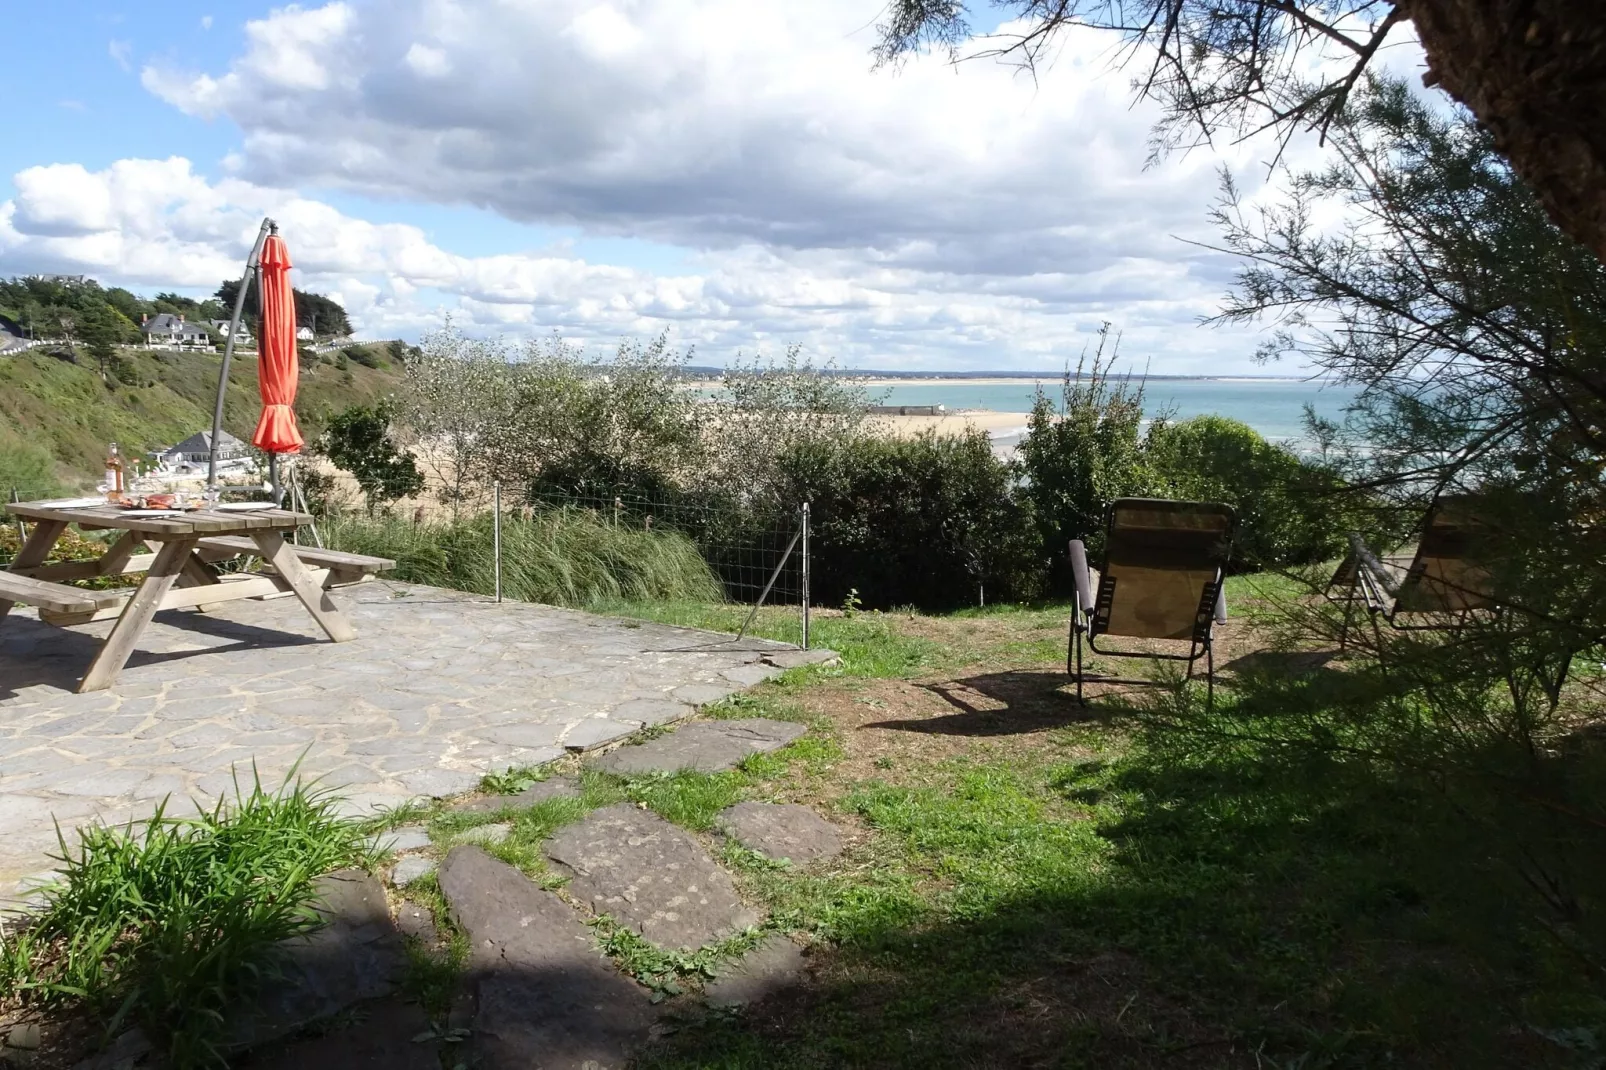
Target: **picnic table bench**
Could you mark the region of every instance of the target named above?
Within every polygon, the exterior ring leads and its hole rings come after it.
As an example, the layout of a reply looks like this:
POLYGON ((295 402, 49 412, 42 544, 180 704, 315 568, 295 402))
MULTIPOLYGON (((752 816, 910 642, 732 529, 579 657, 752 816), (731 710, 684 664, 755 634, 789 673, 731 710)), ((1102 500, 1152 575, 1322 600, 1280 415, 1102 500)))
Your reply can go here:
POLYGON ((141 633, 159 610, 205 607, 234 600, 293 594, 333 642, 354 639, 356 632, 328 596, 328 588, 360 580, 393 563, 384 559, 297 547, 283 536, 313 522, 310 516, 276 508, 236 511, 206 510, 153 515, 76 501, 12 503, 6 510, 14 516, 34 522, 31 533, 7 569, 0 571, 0 620, 18 603, 36 606, 44 623, 65 626, 116 617, 116 622, 78 688, 81 693, 109 687, 128 660, 141 633), (72 523, 85 530, 122 530, 98 560, 47 563, 51 548, 72 523), (263 559, 263 572, 220 575, 210 562, 247 552, 263 559), (144 573, 134 589, 90 590, 59 582, 144 573), (159 547, 153 552, 144 552, 148 543, 159 547))
MULTIPOLYGON (((396 568, 395 560, 373 556, 299 545, 294 545, 293 552, 302 562, 326 570, 327 575, 322 584, 325 588, 341 587, 372 579, 375 573, 396 568)), ((202 559, 210 562, 240 556, 259 556, 257 545, 251 538, 242 536, 213 536, 200 539, 197 544, 202 559)))

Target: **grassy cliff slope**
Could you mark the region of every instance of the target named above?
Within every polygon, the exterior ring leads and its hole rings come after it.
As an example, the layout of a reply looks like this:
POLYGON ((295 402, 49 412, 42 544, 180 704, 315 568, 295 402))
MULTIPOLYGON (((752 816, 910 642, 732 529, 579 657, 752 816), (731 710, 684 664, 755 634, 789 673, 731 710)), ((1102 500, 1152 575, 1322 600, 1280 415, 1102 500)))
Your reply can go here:
MULTIPOLYGON (((53 475, 67 487, 92 482, 98 477, 108 442, 118 442, 126 456, 138 456, 209 428, 221 356, 214 353, 121 350, 124 365, 117 376, 103 381, 94 360, 80 353, 76 363, 35 350, 15 356, 0 356, 0 455, 32 455, 39 465, 11 465, 20 471, 54 467, 53 475)), ((310 368, 303 364, 296 410, 303 434, 310 440, 320 431, 330 415, 353 404, 370 402, 394 391, 401 373, 375 346, 371 351, 381 367, 368 367, 331 352, 310 368)), ((245 440, 253 432, 260 406, 255 355, 236 356, 225 401, 225 429, 245 440)))

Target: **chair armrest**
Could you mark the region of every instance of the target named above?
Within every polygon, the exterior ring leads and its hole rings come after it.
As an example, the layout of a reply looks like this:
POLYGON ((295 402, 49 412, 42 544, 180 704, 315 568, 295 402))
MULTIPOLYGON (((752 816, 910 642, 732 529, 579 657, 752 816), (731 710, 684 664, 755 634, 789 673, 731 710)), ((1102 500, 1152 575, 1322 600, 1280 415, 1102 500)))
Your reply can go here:
POLYGON ((1095 605, 1095 600, 1088 568, 1084 543, 1080 540, 1070 540, 1069 549, 1075 594, 1076 605, 1084 614, 1091 614, 1095 605))
POLYGON ((1352 551, 1358 569, 1391 598, 1398 596, 1398 585, 1387 568, 1364 543, 1358 534, 1351 534, 1350 539, 1352 551))

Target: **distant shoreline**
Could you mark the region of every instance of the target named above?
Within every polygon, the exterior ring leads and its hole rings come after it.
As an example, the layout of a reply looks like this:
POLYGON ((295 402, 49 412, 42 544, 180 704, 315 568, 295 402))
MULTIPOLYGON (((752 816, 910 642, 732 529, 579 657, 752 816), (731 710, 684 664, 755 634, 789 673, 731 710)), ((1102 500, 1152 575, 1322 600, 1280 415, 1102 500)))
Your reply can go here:
MULTIPOLYGON (((1030 383, 1059 382, 1065 378, 1061 373, 1038 375, 1007 375, 966 377, 888 376, 881 375, 857 380, 866 386, 898 386, 915 384, 937 386, 1011 385, 1030 383)), ((1308 378, 1293 376, 1217 376, 1140 375, 1134 373, 1131 378, 1149 381, 1182 382, 1218 382, 1257 383, 1310 382, 1308 378)), ((1112 379, 1129 378, 1126 374, 1111 374, 1112 379)), ((845 379, 852 375, 840 375, 845 379)))
MULTIPOLYGON (((939 373, 919 373, 899 374, 882 371, 860 371, 849 369, 836 369, 823 373, 832 378, 853 380, 867 386, 898 386, 915 384, 937 386, 1013 385, 1036 382, 1060 382, 1066 377, 1064 372, 939 373)), ((1312 383, 1320 383, 1317 377, 1290 375, 1169 375, 1120 372, 1109 375, 1113 379, 1131 378, 1159 382, 1312 383)), ((688 370, 695 386, 717 387, 722 373, 719 369, 696 368, 688 370)))

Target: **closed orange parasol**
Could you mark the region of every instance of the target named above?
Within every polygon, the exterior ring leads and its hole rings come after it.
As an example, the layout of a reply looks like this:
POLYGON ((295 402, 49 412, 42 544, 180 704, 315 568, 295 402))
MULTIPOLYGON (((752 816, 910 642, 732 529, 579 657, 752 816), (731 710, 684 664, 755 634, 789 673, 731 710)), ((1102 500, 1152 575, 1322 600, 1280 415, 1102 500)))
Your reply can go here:
POLYGON ((298 383, 298 357, 296 345, 296 320, 293 294, 288 275, 292 265, 283 239, 273 232, 263 244, 260 258, 259 383, 263 409, 252 440, 254 445, 270 454, 298 452, 304 443, 293 410, 298 383))

